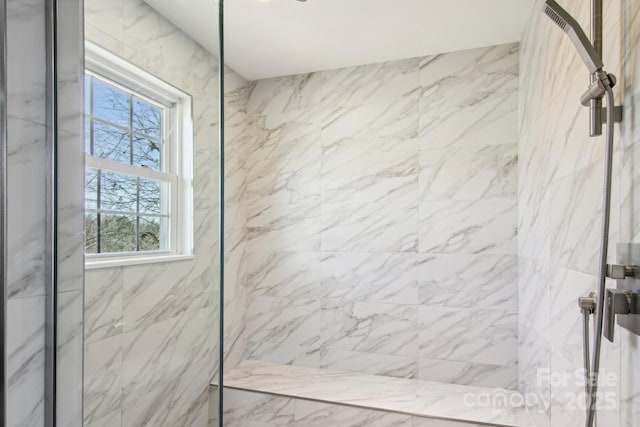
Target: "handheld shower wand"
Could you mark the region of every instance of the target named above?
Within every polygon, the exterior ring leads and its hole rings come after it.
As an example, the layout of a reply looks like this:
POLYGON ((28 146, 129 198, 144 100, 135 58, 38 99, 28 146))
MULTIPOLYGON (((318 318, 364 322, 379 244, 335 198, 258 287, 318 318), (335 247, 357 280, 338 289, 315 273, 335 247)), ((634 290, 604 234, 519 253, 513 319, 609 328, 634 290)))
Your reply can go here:
POLYGON ((581 57, 587 66, 589 72, 593 74, 602 70, 603 66, 602 60, 591 43, 589 39, 575 19, 554 0, 546 0, 544 6, 544 13, 552 19, 568 36, 573 43, 581 57))
POLYGON ((606 93, 606 87, 614 87, 616 83, 616 77, 603 71, 604 65, 601 58, 576 20, 554 0, 545 0, 543 11, 551 20, 567 34, 591 74, 595 76, 594 81, 580 99, 583 105, 589 106, 592 99, 602 99, 606 93))
MULTIPOLYGON (((595 297, 591 296, 578 299, 584 316, 584 357, 587 398, 586 427, 593 427, 596 413, 598 379, 603 327, 607 269, 607 254, 609 238, 613 147, 614 137, 613 124, 617 121, 615 117, 617 110, 614 102, 613 87, 616 82, 615 76, 608 74, 603 70, 604 66, 601 57, 589 40, 577 21, 554 0, 545 0, 543 12, 568 35, 593 77, 593 82, 581 97, 581 103, 586 106, 592 105, 592 100, 600 100, 606 95, 606 109, 607 137, 605 155, 605 169, 603 199, 601 239, 597 293, 595 297), (593 351, 589 367, 588 329, 588 316, 595 308, 595 329, 593 351)), ((598 108, 597 115, 601 114, 601 108, 598 108)))

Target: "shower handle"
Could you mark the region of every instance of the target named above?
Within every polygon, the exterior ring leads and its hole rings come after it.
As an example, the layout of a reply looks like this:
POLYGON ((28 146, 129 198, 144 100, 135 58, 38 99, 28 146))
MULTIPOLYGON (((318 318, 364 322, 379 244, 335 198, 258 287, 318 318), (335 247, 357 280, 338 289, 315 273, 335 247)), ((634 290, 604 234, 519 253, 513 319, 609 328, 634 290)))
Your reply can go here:
POLYGON ((614 335, 616 315, 621 314, 636 314, 640 312, 638 309, 638 298, 630 291, 622 289, 607 289, 605 294, 604 317, 603 334, 610 342, 614 342, 614 335))

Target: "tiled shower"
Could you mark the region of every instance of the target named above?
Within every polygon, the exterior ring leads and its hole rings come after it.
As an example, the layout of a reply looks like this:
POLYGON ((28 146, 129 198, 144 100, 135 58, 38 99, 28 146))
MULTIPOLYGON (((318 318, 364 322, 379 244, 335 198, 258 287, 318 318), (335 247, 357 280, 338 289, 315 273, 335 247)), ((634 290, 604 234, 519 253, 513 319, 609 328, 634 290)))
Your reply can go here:
MULTIPOLYGON (((225 68, 226 190, 224 337, 224 426, 354 426, 469 427, 487 425, 583 426, 581 401, 582 323, 575 299, 595 289, 604 149, 602 138, 588 138, 588 111, 577 102, 589 79, 570 42, 538 10, 542 0, 532 1, 531 17, 519 42, 351 67, 249 81, 230 68, 225 68), (474 408, 462 407, 467 393, 527 398, 526 405, 474 408)), ((58 425, 106 427, 218 425, 219 285, 216 255, 218 248, 218 58, 142 0, 61 0, 60 114, 62 235, 59 304, 58 425), (81 148, 81 92, 82 26, 86 41, 109 51, 192 96, 194 146, 193 257, 180 261, 83 270, 80 225, 81 148)), ((21 269, 10 270, 8 362, 10 426, 44 426, 49 409, 42 379, 47 378, 46 303, 47 248, 42 245, 47 232, 45 192, 34 192, 30 187, 46 180, 48 128, 44 76, 18 72, 46 66, 28 62, 42 53, 47 3, 41 0, 9 1, 10 116, 10 264, 20 260, 21 269), (14 198, 27 191, 34 199, 14 198), (23 236, 31 243, 17 247, 23 236)), ((624 105, 624 121, 616 127, 611 258, 616 260, 616 242, 638 242, 638 82, 640 78, 640 6, 636 0, 604 0, 604 62, 618 77, 615 100, 624 105)), ((632 368, 638 355, 638 337, 617 328, 615 342, 603 344, 603 371, 611 380, 601 387, 608 405, 599 410, 600 425, 628 427, 640 424, 640 377, 632 368)), ((590 14, 588 1, 566 0, 561 4, 587 28, 590 14)))

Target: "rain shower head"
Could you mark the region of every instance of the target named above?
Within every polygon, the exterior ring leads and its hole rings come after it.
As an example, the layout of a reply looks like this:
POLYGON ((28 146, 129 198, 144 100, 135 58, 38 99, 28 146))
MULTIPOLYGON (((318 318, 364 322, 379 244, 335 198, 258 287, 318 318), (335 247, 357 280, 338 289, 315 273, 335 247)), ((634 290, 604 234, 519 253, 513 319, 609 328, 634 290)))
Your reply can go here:
POLYGON ((554 21, 569 37, 577 49, 579 54, 587 66, 591 74, 595 73, 603 68, 602 60, 596 51, 588 38, 576 20, 554 0, 545 0, 544 5, 544 13, 554 21))

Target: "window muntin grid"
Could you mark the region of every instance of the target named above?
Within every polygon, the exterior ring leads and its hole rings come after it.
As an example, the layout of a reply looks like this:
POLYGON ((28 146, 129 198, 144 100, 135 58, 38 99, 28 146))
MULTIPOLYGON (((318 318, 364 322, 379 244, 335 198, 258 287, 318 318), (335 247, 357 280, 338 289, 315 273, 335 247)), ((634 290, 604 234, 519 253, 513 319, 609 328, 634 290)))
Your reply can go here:
POLYGON ((86 184, 85 250, 86 254, 125 253, 134 253, 154 251, 169 251, 171 247, 171 193, 176 181, 175 176, 166 170, 170 168, 167 125, 172 106, 163 105, 103 77, 87 71, 85 78, 85 149, 87 153, 86 184))

